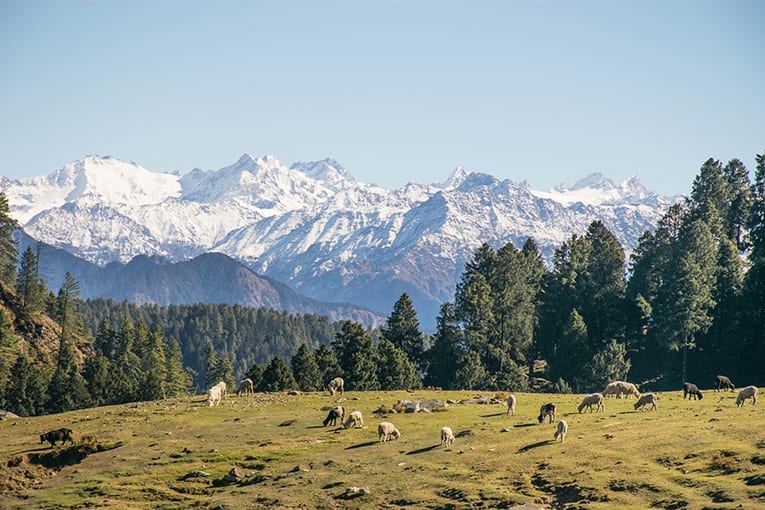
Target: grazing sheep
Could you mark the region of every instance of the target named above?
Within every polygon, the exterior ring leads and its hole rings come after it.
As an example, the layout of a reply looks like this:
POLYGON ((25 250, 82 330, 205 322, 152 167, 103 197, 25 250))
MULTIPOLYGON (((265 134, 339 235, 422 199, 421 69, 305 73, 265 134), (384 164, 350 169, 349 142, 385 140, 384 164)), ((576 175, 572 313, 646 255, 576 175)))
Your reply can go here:
POLYGON ((61 441, 62 446, 68 441, 73 444, 74 444, 72 436, 72 430, 65 428, 53 430, 40 435, 40 444, 46 443, 46 441, 50 443, 52 447, 56 447, 56 441, 61 441))
POLYGON ((646 393, 641 395, 637 402, 634 406, 634 409, 637 410, 643 411, 646 405, 650 404, 652 405, 651 410, 658 410, 657 403, 657 398, 654 393, 646 393))
POLYGON ((211 388, 218 388, 220 395, 220 399, 222 399, 226 397, 227 393, 227 385, 224 381, 220 381, 215 385, 211 388))
POLYGON ((515 414, 516 400, 516 399, 515 395, 511 394, 510 394, 507 399, 507 411, 506 415, 515 414))
POLYGON ((757 395, 758 389, 754 386, 747 386, 740 391, 738 395, 736 400, 736 404, 738 407, 742 407, 746 399, 751 398, 752 400, 752 404, 755 405, 757 400, 757 395))
POLYGON ((250 394, 254 394, 254 385, 253 381, 249 378, 244 378, 239 384, 237 391, 237 396, 243 393, 246 395, 250 394))
POLYGON ((545 418, 549 418, 549 423, 553 423, 551 422, 554 421, 556 413, 556 407, 554 403, 549 403, 540 407, 540 414, 538 418, 539 423, 544 423, 545 418))
POLYGON ((329 382, 327 387, 330 394, 334 396, 338 390, 342 396, 344 393, 344 380, 340 377, 336 377, 329 382))
POLYGON ((382 443, 388 442, 391 438, 391 435, 394 439, 398 439, 400 437, 400 433, 396 427, 390 422, 381 422, 378 426, 378 433, 379 441, 382 443))
POLYGON ((441 448, 449 448, 453 443, 455 439, 453 431, 450 427, 446 426, 441 429, 440 437, 441 439, 441 448))
POLYGON ((619 397, 621 397, 621 394, 630 395, 634 396, 639 399, 640 393, 637 388, 635 384, 622 381, 617 381, 619 386, 619 397))
POLYGON ((723 375, 717 375, 715 378, 715 391, 721 391, 724 389, 730 389, 731 392, 735 391, 735 387, 729 378, 723 375))
POLYGON ((363 428, 363 420, 362 413, 356 409, 355 411, 351 412, 348 419, 344 425, 345 429, 353 427, 358 428, 363 428))
POLYGON ((323 423, 325 427, 329 425, 335 426, 338 420, 342 423, 345 413, 343 406, 337 406, 329 411, 329 412, 323 423))
POLYGON ((691 400, 695 398, 695 399, 699 400, 703 399, 702 393, 695 384, 686 382, 682 384, 684 399, 687 397, 691 400))
POLYGON ((593 405, 597 406, 596 407, 596 412, 604 411, 604 396, 600 393, 595 393, 585 396, 578 407, 579 414, 586 408, 589 408, 589 412, 593 412, 593 405))
POLYGON ((611 396, 617 396, 617 399, 620 394, 620 381, 616 381, 609 383, 606 387, 602 392, 604 397, 611 396))
POLYGON ((210 407, 218 406, 220 404, 222 397, 222 392, 220 387, 216 385, 210 388, 207 393, 207 399, 206 404, 210 407))
POLYGON ((557 425, 557 429, 554 435, 554 439, 556 442, 559 437, 561 442, 565 442, 565 436, 567 432, 568 428, 567 422, 564 420, 560 420, 557 425))

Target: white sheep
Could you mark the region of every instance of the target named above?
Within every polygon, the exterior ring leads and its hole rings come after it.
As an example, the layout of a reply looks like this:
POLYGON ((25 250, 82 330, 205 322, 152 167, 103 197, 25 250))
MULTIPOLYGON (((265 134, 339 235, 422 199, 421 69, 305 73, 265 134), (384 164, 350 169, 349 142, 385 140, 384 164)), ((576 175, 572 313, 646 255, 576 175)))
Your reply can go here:
POLYGON ((344 380, 340 377, 336 377, 329 382, 327 388, 330 394, 334 396, 338 390, 342 396, 344 393, 344 380))
POLYGON ((579 414, 586 408, 589 408, 589 412, 593 412, 593 405, 595 405, 597 410, 594 412, 604 411, 604 396, 600 393, 595 393, 585 396, 578 407, 579 414))
POLYGON ((515 395, 511 394, 510 394, 507 399, 507 411, 506 415, 515 414, 516 400, 516 399, 515 395))
POLYGON ((557 429, 554 435, 554 441, 557 441, 560 437, 561 443, 565 442, 565 436, 567 432, 568 428, 567 422, 564 420, 560 420, 557 425, 557 429))
POLYGON ((246 395, 254 393, 254 384, 251 378, 244 378, 239 384, 237 391, 237 396, 243 393, 246 395))
POLYGON ((604 390, 602 391, 602 395, 607 396, 619 396, 621 392, 620 389, 620 385, 621 381, 615 381, 608 384, 604 390))
POLYGON ((635 384, 622 381, 616 381, 619 383, 620 397, 622 393, 627 395, 631 395, 637 397, 635 398, 640 398, 640 393, 637 388, 635 384))
POLYGON ((441 430, 440 436, 441 442, 441 448, 449 448, 454 443, 455 437, 452 429, 448 426, 444 426, 441 430))
POLYGON ((392 435, 394 439, 398 439, 400 437, 400 433, 396 427, 390 422, 381 422, 378 426, 378 433, 379 441, 382 443, 388 442, 391 438, 392 435))
POLYGON ((363 420, 362 413, 356 409, 355 411, 351 412, 344 426, 345 429, 353 427, 358 428, 363 428, 363 420))
POLYGON ((645 393, 639 397, 638 401, 634 405, 634 409, 643 411, 646 405, 650 404, 652 405, 651 410, 658 410, 657 403, 657 396, 653 393, 645 393))
POLYGON ((757 395, 758 391, 757 387, 753 386, 747 386, 740 391, 738 395, 736 400, 736 404, 738 407, 742 407, 746 399, 751 398, 752 400, 752 404, 755 405, 757 400, 757 395))
POLYGON ((214 386, 213 387, 218 387, 220 391, 220 395, 221 399, 225 398, 227 394, 227 384, 223 381, 221 381, 214 386))
POLYGON ((217 385, 210 388, 207 393, 207 400, 206 402, 209 407, 218 406, 222 398, 221 388, 217 385))

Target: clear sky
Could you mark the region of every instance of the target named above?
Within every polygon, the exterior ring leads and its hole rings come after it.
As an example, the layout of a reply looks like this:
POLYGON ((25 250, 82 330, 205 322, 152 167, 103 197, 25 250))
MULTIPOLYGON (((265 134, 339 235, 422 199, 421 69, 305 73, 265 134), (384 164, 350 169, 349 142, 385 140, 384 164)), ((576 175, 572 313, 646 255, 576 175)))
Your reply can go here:
POLYGON ((88 154, 110 155, 135 162, 151 170, 187 172, 194 167, 217 169, 232 163, 244 152, 254 155, 273 154, 286 163, 334 157, 358 179, 394 189, 408 182, 442 182, 456 166, 528 183, 540 190, 599 171, 618 182, 636 174, 649 188, 667 194, 686 193, 705 159, 742 159, 754 176, 754 156, 765 151, 765 2, 755 0, 619 1, 288 1, 70 1, 0 0, 0 175, 15 178, 45 174, 88 154))

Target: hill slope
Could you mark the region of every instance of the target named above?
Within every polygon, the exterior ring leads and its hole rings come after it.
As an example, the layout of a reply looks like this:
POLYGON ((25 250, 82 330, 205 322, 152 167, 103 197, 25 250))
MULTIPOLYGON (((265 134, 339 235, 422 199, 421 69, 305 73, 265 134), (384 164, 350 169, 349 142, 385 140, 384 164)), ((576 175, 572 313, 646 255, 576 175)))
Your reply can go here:
POLYGON ((679 391, 660 395, 659 412, 634 412, 632 399, 607 400, 605 413, 578 414, 575 409, 582 395, 519 394, 516 415, 506 416, 504 404, 454 404, 444 412, 375 416, 371 411, 402 399, 432 398, 462 400, 475 396, 469 392, 350 392, 342 405, 363 411, 364 428, 322 427, 327 408, 338 403, 327 394, 231 396, 216 408, 205 407, 203 396, 84 410, 43 417, 0 421, 0 496, 6 508, 57 508, 61 507, 150 508, 511 508, 516 504, 535 504, 534 508, 559 508, 567 504, 590 509, 621 508, 759 508, 765 503, 765 444, 760 433, 765 416, 762 406, 735 407, 733 393, 710 393, 701 401, 684 401, 679 391), (537 423, 538 406, 549 401, 557 402, 560 416, 568 421, 569 431, 564 444, 552 442, 555 425, 537 423), (73 429, 75 437, 94 436, 80 445, 55 450, 38 443, 38 434, 61 426, 73 429), (376 426, 383 418, 392 421, 401 432, 401 438, 388 444, 378 444, 376 426), (467 434, 458 438, 451 449, 439 448, 439 431, 444 424, 467 434))
MULTIPOLYGON (((238 262, 223 254, 216 253, 204 254, 187 261, 171 263, 159 257, 138 256, 126 264, 115 262, 101 267, 61 250, 43 244, 40 248, 40 272, 51 289, 59 288, 67 271, 80 283, 80 299, 99 298, 164 305, 174 304, 219 303, 237 304, 254 308, 263 307, 293 313, 312 313, 328 316, 332 321, 343 320, 352 320, 371 326, 380 325, 386 318, 360 307, 338 303, 327 303, 305 297, 279 282, 258 275, 238 262)), ((39 249, 33 239, 22 235, 20 246, 22 251, 28 246, 39 249)))

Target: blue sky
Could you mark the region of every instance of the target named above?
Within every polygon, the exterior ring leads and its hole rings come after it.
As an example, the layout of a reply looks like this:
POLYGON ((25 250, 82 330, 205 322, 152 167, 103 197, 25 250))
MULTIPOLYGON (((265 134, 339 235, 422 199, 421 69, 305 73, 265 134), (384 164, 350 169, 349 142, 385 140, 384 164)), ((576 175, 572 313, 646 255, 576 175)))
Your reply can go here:
POLYGON ((273 154, 286 163, 334 157, 359 180, 394 188, 409 182, 443 182, 456 165, 545 189, 599 171, 617 182, 637 174, 649 188, 666 194, 687 193, 702 162, 709 157, 742 159, 754 176, 754 155, 765 151, 765 1, 711 1, 463 2, 441 1, 334 2, 298 1, 253 2, 0 0, 0 175, 15 178, 45 174, 88 154, 107 154, 136 162, 154 171, 187 171, 194 167, 214 170, 234 162, 244 151, 253 155, 273 154))

